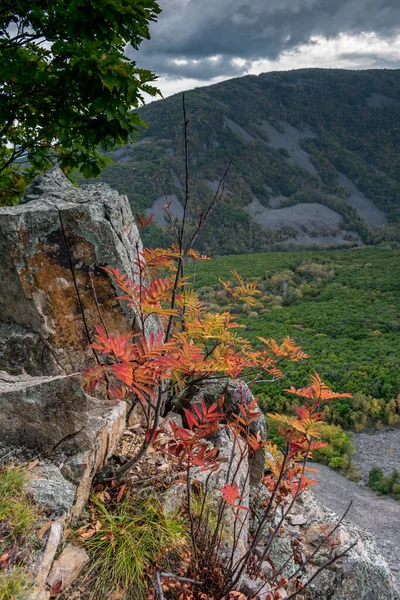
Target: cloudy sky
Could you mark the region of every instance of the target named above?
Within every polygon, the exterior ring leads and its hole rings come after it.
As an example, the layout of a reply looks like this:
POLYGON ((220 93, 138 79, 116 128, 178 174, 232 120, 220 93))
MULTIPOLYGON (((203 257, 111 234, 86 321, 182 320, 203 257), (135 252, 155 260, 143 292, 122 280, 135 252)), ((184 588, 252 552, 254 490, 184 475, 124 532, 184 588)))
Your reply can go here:
POLYGON ((151 29, 152 39, 142 43, 139 53, 127 52, 143 67, 150 68, 160 76, 159 87, 165 96, 187 89, 216 82, 233 77, 275 70, 284 70, 308 67, 364 68, 400 68, 400 0, 158 0, 163 12, 151 29))

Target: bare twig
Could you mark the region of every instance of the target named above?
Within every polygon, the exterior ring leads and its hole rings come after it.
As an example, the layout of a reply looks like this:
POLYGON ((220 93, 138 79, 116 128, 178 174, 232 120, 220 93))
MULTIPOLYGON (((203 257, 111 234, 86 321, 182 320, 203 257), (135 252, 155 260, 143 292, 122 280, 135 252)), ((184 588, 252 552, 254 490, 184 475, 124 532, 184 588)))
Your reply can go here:
POLYGON ((164 211, 168 217, 174 230, 174 233, 177 240, 179 236, 175 221, 174 221, 170 212, 169 209, 168 195, 167 194, 162 180, 161 177, 157 171, 156 175, 158 179, 159 183, 164 195, 166 202, 166 206, 164 207, 164 211))
POLYGON ((218 201, 223 195, 225 187, 225 181, 231 167, 233 161, 229 161, 229 163, 223 175, 220 180, 216 191, 214 196, 209 205, 205 213, 200 215, 199 222, 197 227, 186 247, 185 252, 192 248, 199 234, 201 229, 210 216, 214 209, 218 201))
POLYGON ((162 588, 160 574, 157 570, 156 575, 156 588, 158 593, 159 599, 160 600, 165 600, 165 599, 162 588))
POLYGON ((191 584, 200 586, 204 585, 204 581, 200 581, 184 577, 179 576, 172 573, 167 573, 161 572, 159 577, 166 578, 172 578, 182 582, 191 583, 191 584))

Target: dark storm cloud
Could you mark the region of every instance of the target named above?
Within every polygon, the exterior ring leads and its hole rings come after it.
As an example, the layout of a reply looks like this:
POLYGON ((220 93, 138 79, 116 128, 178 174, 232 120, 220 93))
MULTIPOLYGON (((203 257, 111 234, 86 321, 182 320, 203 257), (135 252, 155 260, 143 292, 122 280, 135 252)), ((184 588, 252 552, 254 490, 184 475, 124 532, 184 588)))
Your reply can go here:
MULTIPOLYGON (((143 43, 140 50, 140 64, 153 70, 160 75, 200 79, 208 79, 219 76, 232 76, 244 74, 252 61, 266 59, 275 60, 285 51, 294 49, 303 43, 309 43, 312 36, 335 37, 342 33, 355 34, 374 32, 381 37, 390 38, 400 30, 400 0, 160 0, 160 5, 163 10, 158 22, 152 26, 152 39, 143 43), (237 58, 244 60, 244 64, 238 63, 237 58), (210 60, 217 56, 218 60, 210 60)), ((127 51, 133 57, 133 51, 127 51)))

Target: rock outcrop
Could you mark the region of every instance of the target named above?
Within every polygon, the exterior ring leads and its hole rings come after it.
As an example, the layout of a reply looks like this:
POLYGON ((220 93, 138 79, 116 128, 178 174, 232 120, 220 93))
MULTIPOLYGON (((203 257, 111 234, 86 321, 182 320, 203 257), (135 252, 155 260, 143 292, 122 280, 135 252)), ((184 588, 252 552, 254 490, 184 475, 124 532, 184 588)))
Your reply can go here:
MULTIPOLYGON (((42 505, 51 517, 52 525, 46 549, 36 569, 38 586, 35 598, 49 598, 45 582, 60 541, 65 523, 70 516, 79 515, 87 501, 94 475, 111 456, 125 428, 127 411, 126 402, 119 402, 110 407, 101 396, 95 398, 83 393, 81 377, 82 369, 94 364, 97 358, 89 346, 96 325, 101 324, 111 332, 128 332, 139 328, 134 311, 118 301, 111 277, 99 267, 110 266, 118 268, 132 278, 135 260, 142 247, 138 231, 127 199, 103 184, 75 188, 56 166, 37 178, 27 189, 20 205, 0 208, 0 401, 0 444, 29 449, 32 454, 40 453, 41 461, 30 469, 27 487, 37 503, 42 505)), ((154 319, 149 325, 149 331, 159 331, 160 324, 154 319)))
MULTIPOLYGON (((355 544, 349 551, 318 574, 307 589, 306 598, 312 600, 398 600, 399 596, 388 565, 378 550, 371 536, 347 520, 337 527, 340 517, 320 504, 312 493, 304 493, 295 504, 293 513, 285 522, 285 532, 276 539, 272 551, 272 558, 277 568, 285 562, 292 551, 294 541, 299 552, 307 556, 315 554, 305 570, 307 579, 311 579, 332 556, 332 546, 337 554, 341 554, 348 547, 355 544), (327 535, 335 529, 334 533, 328 539, 327 535)), ((299 565, 293 562, 287 566, 289 575, 297 570, 299 565)))
POLYGON ((32 375, 50 375, 75 373, 94 360, 93 351, 88 348, 95 326, 103 321, 110 331, 129 332, 135 319, 135 313, 117 300, 111 277, 99 267, 114 266, 132 278, 137 251, 142 247, 138 231, 127 199, 104 184, 98 184, 75 188, 58 168, 54 167, 37 178, 27 189, 20 205, 0 208, 0 254, 2 258, 0 269, 0 370, 20 369, 32 375))
MULTIPOLYGON (((103 184, 74 187, 58 168, 54 167, 36 178, 27 189, 20 205, 0 208, 0 251, 2 258, 0 271, 0 442, 29 448, 49 456, 64 455, 62 462, 65 476, 80 490, 84 479, 85 494, 81 493, 80 505, 84 504, 93 475, 109 456, 125 425, 126 409, 124 402, 112 408, 101 399, 90 397, 82 391, 81 374, 83 368, 94 364, 97 358, 88 345, 92 342, 95 325, 102 324, 112 332, 129 332, 136 318, 134 311, 117 300, 111 277, 100 266, 114 266, 132 278, 137 254, 142 248, 138 231, 127 199, 103 184)), ((154 320, 151 327, 160 327, 154 320)))

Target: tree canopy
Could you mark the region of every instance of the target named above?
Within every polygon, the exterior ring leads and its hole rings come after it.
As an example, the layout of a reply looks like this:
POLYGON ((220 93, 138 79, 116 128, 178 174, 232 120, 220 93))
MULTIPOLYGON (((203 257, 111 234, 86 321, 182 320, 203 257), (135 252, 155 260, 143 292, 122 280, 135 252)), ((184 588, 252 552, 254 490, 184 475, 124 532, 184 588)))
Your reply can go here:
POLYGON ((132 112, 143 100, 143 92, 155 96, 159 92, 151 83, 157 78, 151 71, 139 68, 134 60, 130 59, 123 53, 128 43, 137 51, 142 40, 150 38, 149 23, 156 20, 160 9, 156 0, 37 0, 33 3, 28 0, 2 0, 0 7, 0 203, 17 197, 34 174, 57 162, 67 172, 76 167, 86 176, 98 175, 106 160, 99 150, 110 150, 117 144, 126 143, 142 123, 138 115, 132 112))

